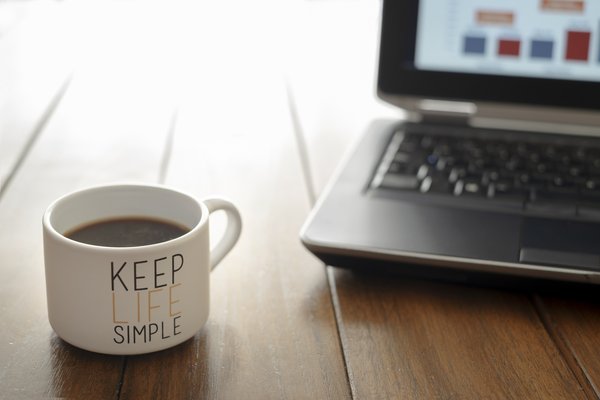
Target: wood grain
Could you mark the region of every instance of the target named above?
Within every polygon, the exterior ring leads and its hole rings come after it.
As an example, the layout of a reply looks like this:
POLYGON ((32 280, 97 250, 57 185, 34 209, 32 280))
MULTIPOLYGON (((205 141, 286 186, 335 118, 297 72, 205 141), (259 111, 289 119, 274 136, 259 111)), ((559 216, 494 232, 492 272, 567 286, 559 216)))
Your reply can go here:
MULTIPOLYGON (((198 67, 203 73, 190 77, 173 138, 173 147, 165 183, 190 192, 201 198, 214 194, 227 196, 240 208, 244 224, 241 240, 211 276, 211 315, 207 324, 193 339, 176 348, 162 352, 128 359, 121 395, 124 399, 151 398, 248 398, 252 399, 345 398, 350 397, 324 267, 304 250, 298 241, 298 231, 309 206, 287 108, 283 80, 274 58, 271 20, 276 8, 265 14, 254 5, 238 4, 239 16, 229 22, 246 34, 228 36, 227 27, 212 23, 208 28, 229 52, 212 57, 210 45, 199 39, 196 45, 208 55, 198 67)), ((216 237, 222 230, 223 222, 218 214, 211 218, 216 237)), ((211 18, 221 21, 228 9, 217 7, 212 9, 211 18)))
MULTIPOLYGON (((47 205, 58 196, 82 187, 119 180, 156 181, 159 174, 173 106, 165 103, 163 97, 157 95, 156 86, 148 76, 123 68, 110 68, 103 62, 113 50, 130 45, 124 35, 119 42, 109 43, 108 51, 88 40, 87 59, 79 64, 79 71, 65 97, 50 119, 0 199, 0 253, 2 278, 0 282, 0 337, 0 397, 13 399, 48 398, 113 398, 118 394, 125 358, 102 356, 78 350, 64 343, 54 335, 47 321, 42 248, 41 217, 47 205)), ((79 30, 82 41, 95 31, 94 20, 78 13, 79 21, 91 30, 79 30)))
POLYGON ((349 369, 354 377, 355 398, 532 398, 547 399, 586 398, 585 393, 545 330, 534 308, 527 297, 504 291, 414 280, 397 277, 361 275, 342 270, 333 270, 339 301, 339 310, 346 339, 344 349, 349 369))
POLYGON ((588 390, 590 397, 600 397, 600 301, 595 288, 590 288, 577 294, 567 293, 562 295, 554 294, 541 294, 535 296, 535 300, 548 330, 563 353, 564 357, 581 382, 589 386, 588 390))

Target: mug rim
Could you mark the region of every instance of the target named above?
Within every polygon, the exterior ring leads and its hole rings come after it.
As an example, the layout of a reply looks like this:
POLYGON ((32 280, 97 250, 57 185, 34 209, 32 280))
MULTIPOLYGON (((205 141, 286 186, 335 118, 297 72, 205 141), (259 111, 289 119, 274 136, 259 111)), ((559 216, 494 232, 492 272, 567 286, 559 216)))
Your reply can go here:
MULTIPOLYGON (((208 209, 205 204, 186 192, 160 184, 134 183, 115 183, 111 184, 106 184, 96 185, 74 190, 59 197, 50 204, 45 211, 43 217, 43 224, 44 230, 57 240, 61 241, 71 246, 78 247, 84 249, 92 249, 100 251, 123 252, 135 251, 140 249, 149 250, 158 249, 162 247, 171 245, 176 242, 186 240, 196 234, 206 223, 208 219, 208 209), (82 194, 113 189, 128 189, 126 188, 141 189, 155 189, 178 194, 183 196, 195 204, 200 210, 200 219, 189 231, 182 235, 166 241, 146 245, 134 246, 125 246, 119 247, 98 245, 80 242, 67 237, 56 229, 51 222, 52 212, 62 203, 74 197, 82 194)), ((82 220, 81 225, 87 222, 82 220)), ((139 217, 144 217, 144 215, 139 215, 139 217)), ((168 218, 163 218, 163 220, 168 220, 168 218)))

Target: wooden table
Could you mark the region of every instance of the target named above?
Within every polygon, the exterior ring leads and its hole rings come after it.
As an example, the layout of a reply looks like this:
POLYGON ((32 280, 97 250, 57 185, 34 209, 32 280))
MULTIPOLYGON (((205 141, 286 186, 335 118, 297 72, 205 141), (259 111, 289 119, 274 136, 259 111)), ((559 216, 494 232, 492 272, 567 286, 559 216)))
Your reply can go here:
MULTIPOLYGON (((0 365, 0 398, 120 398, 329 399, 432 398, 597 398, 600 393, 600 309, 597 296, 552 295, 474 287, 377 274, 362 274, 324 265, 302 247, 297 234, 310 209, 349 144, 374 117, 402 116, 374 99, 373 89, 379 6, 378 1, 239 0, 196 4, 144 2, 0 2, 0 365), (229 197, 240 207, 245 225, 240 242, 211 277, 211 316, 206 326, 192 339, 172 349, 142 356, 124 357, 98 355, 66 345, 53 332, 47 321, 40 218, 46 206, 61 194, 90 185, 123 181, 162 183, 203 197, 214 193, 229 197)), ((224 223, 216 215, 213 234, 218 235, 224 223)))

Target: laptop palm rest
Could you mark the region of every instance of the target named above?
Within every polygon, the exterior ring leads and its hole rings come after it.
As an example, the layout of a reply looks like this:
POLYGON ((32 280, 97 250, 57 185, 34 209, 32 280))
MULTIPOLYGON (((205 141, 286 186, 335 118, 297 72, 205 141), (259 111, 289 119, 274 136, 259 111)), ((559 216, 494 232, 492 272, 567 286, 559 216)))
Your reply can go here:
POLYGON ((520 263, 566 267, 576 267, 600 271, 600 224, 560 220, 551 220, 540 218, 525 218, 521 230, 521 242, 519 258, 520 263))

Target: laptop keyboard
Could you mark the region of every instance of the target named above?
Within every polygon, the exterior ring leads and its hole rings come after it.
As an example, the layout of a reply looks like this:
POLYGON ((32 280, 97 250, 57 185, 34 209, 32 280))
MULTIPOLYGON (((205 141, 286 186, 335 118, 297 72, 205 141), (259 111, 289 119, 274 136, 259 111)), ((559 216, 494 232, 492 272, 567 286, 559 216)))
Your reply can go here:
POLYGON ((443 135, 443 129, 431 130, 420 130, 409 129, 395 133, 382 160, 371 186, 388 190, 418 193, 425 196, 439 196, 467 202, 471 199, 478 199, 480 204, 546 214, 600 218, 600 142, 590 139, 566 140, 553 138, 549 134, 547 141, 520 140, 518 136, 531 138, 531 135, 515 133, 494 136, 472 128, 465 128, 464 133, 454 128, 451 134, 443 135))

